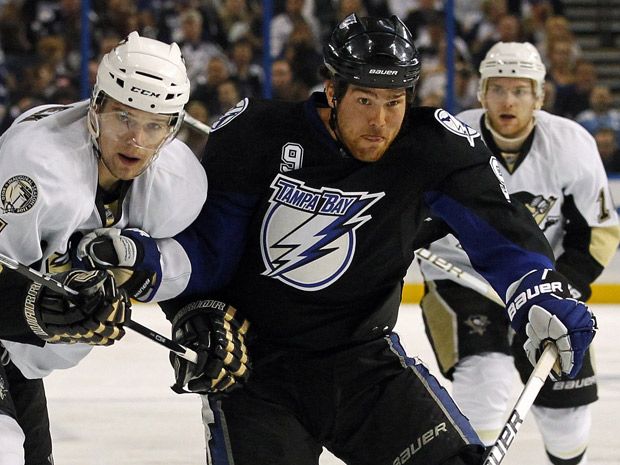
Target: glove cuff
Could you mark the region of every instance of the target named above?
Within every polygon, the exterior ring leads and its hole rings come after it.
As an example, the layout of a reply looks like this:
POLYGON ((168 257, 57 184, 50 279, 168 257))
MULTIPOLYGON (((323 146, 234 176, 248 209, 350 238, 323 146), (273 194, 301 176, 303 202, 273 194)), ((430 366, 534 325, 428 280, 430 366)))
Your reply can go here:
POLYGON ((209 300, 202 300, 193 302, 181 308, 174 316, 171 320, 173 331, 180 326, 190 318, 199 313, 208 314, 215 312, 225 315, 228 304, 217 300, 207 299, 209 300))

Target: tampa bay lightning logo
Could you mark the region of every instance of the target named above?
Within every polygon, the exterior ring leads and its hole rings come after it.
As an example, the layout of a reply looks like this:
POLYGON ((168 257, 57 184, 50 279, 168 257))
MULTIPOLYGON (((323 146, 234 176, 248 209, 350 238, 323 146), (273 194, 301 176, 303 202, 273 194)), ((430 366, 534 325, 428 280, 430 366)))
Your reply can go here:
POLYGON ((372 218, 367 212, 371 206, 384 196, 384 193, 346 192, 331 188, 313 189, 305 186, 303 182, 280 174, 270 183, 273 193, 269 201, 271 205, 265 215, 261 230, 261 249, 263 261, 266 269, 262 274, 279 280, 293 287, 306 291, 315 291, 328 287, 341 277, 348 268, 354 256, 356 247, 356 230, 372 218))
POLYGON ((242 113, 247 109, 249 102, 248 98, 245 98, 240 101, 232 108, 230 109, 215 122, 212 127, 211 131, 213 132, 225 126, 242 113))
POLYGON ((462 122, 445 110, 441 109, 437 109, 434 114, 435 118, 447 129, 451 132, 467 139, 471 147, 475 147, 475 138, 480 137, 480 133, 474 129, 462 122))

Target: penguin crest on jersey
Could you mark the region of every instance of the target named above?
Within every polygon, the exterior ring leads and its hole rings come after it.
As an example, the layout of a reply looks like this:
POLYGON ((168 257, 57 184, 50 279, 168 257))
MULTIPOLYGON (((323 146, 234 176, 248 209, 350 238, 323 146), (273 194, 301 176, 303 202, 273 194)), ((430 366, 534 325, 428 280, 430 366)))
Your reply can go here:
POLYGON ((348 192, 330 188, 315 189, 305 186, 304 182, 280 174, 270 183, 273 193, 269 201, 270 205, 265 215, 261 229, 261 253, 266 270, 261 274, 279 280, 292 287, 306 291, 314 291, 326 288, 338 280, 351 264, 356 248, 356 230, 373 218, 366 212, 386 193, 348 192))
POLYGON ((480 133, 466 124, 462 122, 444 109, 437 109, 434 114, 435 117, 439 123, 452 133, 467 139, 471 147, 475 147, 475 138, 480 137, 480 133))
POLYGON ((5 182, 0 191, 0 207, 4 213, 22 213, 26 212, 32 208, 36 202, 38 195, 38 190, 36 184, 30 177, 23 175, 18 175, 12 177, 5 182))
POLYGON ((225 126, 247 109, 249 102, 249 98, 245 98, 238 102, 234 107, 230 109, 225 113, 216 121, 212 127, 211 132, 213 132, 225 126))

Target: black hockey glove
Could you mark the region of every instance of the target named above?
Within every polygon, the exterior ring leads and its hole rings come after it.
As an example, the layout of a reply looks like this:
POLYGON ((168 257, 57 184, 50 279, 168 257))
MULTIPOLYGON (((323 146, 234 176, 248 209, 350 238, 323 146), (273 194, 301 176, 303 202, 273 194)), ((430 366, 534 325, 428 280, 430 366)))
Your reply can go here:
POLYGON ((531 272, 512 285, 508 291, 507 309, 513 329, 526 332, 528 338, 523 346, 531 363, 535 365, 543 349, 546 342, 552 342, 557 346, 562 374, 573 378, 581 368, 586 351, 596 332, 596 319, 585 304, 571 297, 570 287, 565 277, 556 271, 546 269, 531 272))
POLYGON ((77 258, 86 269, 108 269, 113 273, 118 286, 126 291, 133 298, 139 301, 146 302, 152 298, 161 281, 162 271, 160 261, 160 254, 156 241, 143 231, 135 228, 124 229, 110 228, 99 228, 85 235, 79 242, 76 253, 77 258))
POLYGON ((73 270, 68 272, 57 274, 52 277, 79 293, 74 296, 66 296, 34 282, 29 286, 24 305, 24 311, 27 324, 38 337, 49 343, 75 343, 80 342, 95 345, 110 345, 122 338, 125 332, 123 328, 124 322, 130 318, 130 302, 125 292, 117 289, 113 276, 109 271, 101 270, 89 271, 73 270))
POLYGON ((170 360, 175 372, 176 383, 171 388, 178 393, 189 392, 205 394, 223 392, 246 382, 250 369, 245 341, 245 337, 250 323, 240 316, 233 307, 217 300, 203 300, 186 305, 174 316, 172 323, 172 334, 175 341, 198 352, 198 362, 195 364, 184 359, 173 353, 170 354, 170 360), (183 389, 187 385, 187 392, 183 389))

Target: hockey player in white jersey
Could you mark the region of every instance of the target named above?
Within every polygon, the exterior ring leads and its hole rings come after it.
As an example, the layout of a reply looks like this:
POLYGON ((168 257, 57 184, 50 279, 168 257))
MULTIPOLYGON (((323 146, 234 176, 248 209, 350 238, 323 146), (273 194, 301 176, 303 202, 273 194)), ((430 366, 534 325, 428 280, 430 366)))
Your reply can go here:
MULTIPOLYGON (((617 215, 610 195, 606 176, 594 140, 581 126, 570 120, 541 111, 545 68, 535 47, 528 43, 500 43, 491 48, 480 66, 481 79, 478 96, 483 108, 463 112, 456 117, 480 133, 501 164, 500 170, 511 196, 519 200, 529 209, 554 250, 557 270, 566 276, 571 283, 573 296, 584 301, 591 296, 590 284, 598 277, 617 249, 620 234, 617 215)), ((425 294, 421 303, 427 331, 442 373, 453 381, 453 396, 485 444, 493 444, 502 426, 513 379, 513 360, 522 380, 526 380, 531 368, 522 349, 524 339, 509 335, 509 323, 501 307, 473 291, 447 279, 446 274, 427 263, 421 263, 425 282, 425 294)), ((588 352, 584 364, 574 380, 547 381, 532 408, 544 442, 549 462, 555 465, 582 465, 587 462, 586 453, 591 420, 589 404, 597 399, 596 378, 588 352)), ((478 277, 455 237, 448 236, 431 245, 432 252, 478 277)))
POLYGON ((4 347, 0 369, 0 465, 51 465, 51 443, 42 378, 54 369, 73 367, 96 345, 109 345, 123 336, 123 323, 128 317, 129 297, 146 302, 157 295, 174 295, 185 286, 182 277, 175 276, 176 264, 162 261, 160 251, 175 244, 165 240, 186 228, 197 216, 206 198, 207 182, 203 168, 189 148, 175 137, 183 119, 190 86, 180 48, 132 33, 101 60, 91 100, 64 106, 49 105, 32 109, 17 120, 0 139, 0 253, 47 273, 80 292, 79 298, 70 300, 7 269, 0 270, 3 307, 0 313, 0 338, 4 347), (82 271, 70 262, 70 239, 76 232, 86 234, 111 225, 119 229, 106 231, 106 240, 98 243, 96 231, 90 247, 103 247, 99 251, 116 270, 82 271), (158 239, 158 246, 144 247, 132 238, 147 234, 158 239), (138 261, 144 268, 132 266, 138 261))

